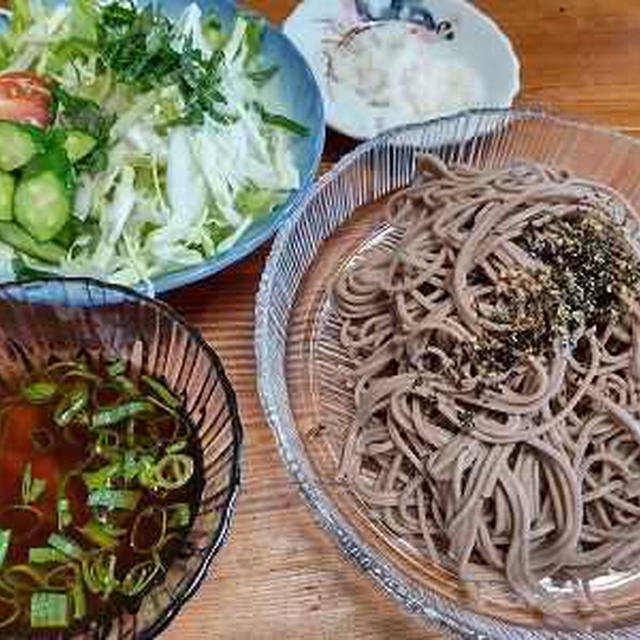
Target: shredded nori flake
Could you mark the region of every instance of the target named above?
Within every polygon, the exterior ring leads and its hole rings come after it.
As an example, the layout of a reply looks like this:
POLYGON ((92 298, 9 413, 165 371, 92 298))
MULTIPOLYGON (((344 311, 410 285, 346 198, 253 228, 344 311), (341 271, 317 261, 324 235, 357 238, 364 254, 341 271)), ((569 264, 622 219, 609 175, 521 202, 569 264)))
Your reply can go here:
POLYGON ((555 339, 571 340, 576 334, 593 326, 602 326, 624 310, 622 293, 636 288, 640 280, 640 262, 621 226, 608 217, 593 210, 577 210, 570 218, 552 220, 541 228, 527 227, 516 242, 541 264, 538 270, 520 270, 510 273, 495 297, 491 321, 511 326, 509 332, 490 332, 476 342, 464 344, 459 364, 470 360, 480 374, 509 371, 523 356, 549 353, 555 339))

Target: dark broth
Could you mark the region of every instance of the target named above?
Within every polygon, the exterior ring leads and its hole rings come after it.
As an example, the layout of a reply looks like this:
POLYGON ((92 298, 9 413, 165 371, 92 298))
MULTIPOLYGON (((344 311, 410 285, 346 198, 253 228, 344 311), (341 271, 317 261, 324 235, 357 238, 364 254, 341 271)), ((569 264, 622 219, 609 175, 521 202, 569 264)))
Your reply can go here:
POLYGON ((99 618, 106 625, 121 610, 135 611, 152 585, 161 581, 173 558, 184 550, 184 540, 197 510, 201 489, 201 453, 195 431, 184 417, 180 404, 160 379, 151 379, 150 383, 129 378, 125 365, 93 364, 84 356, 72 366, 54 365, 15 383, 15 392, 0 400, 2 423, 0 434, 0 530, 11 531, 9 545, 0 572, 0 637, 72 635, 99 618), (66 624, 33 623, 31 618, 34 592, 67 594, 66 624), (52 549, 51 534, 58 534, 81 550, 82 555, 60 553, 57 561, 30 563, 30 549, 52 549), (144 410, 108 426, 96 424, 98 410, 115 411, 145 401, 144 410), (137 504, 124 508, 88 503, 100 493, 103 503, 129 492, 136 492, 137 504), (61 420, 60 411, 78 390, 86 391, 84 407, 61 420), (37 385, 44 382, 57 388, 52 397, 32 397, 37 385), (18 566, 30 568, 41 581, 40 586, 21 570, 18 587, 13 573, 18 566), (26 505, 24 484, 28 465, 32 481, 27 484, 26 505), (84 614, 76 595, 80 588, 84 594, 84 614), (34 482, 45 483, 43 491, 34 489, 34 482), (97 539, 85 531, 98 528, 97 539), (29 498, 29 485, 35 493, 29 498), (66 509, 60 499, 67 500, 66 509))

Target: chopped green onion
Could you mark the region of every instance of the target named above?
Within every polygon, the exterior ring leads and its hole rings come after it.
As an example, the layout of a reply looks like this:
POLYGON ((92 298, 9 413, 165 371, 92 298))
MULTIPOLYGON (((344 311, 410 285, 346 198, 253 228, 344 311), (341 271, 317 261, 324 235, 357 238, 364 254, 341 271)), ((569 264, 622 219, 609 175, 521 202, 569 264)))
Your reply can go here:
POLYGON ((122 456, 120 473, 125 482, 129 482, 138 476, 153 469, 156 462, 155 457, 147 453, 137 454, 133 451, 125 451, 122 456))
POLYGON ((183 454, 168 454, 161 459, 155 467, 153 477, 156 488, 161 488, 167 490, 172 490, 180 488, 186 484, 192 477, 194 470, 194 464, 193 460, 190 456, 183 454))
POLYGON ((264 106, 257 102, 254 102, 254 107, 264 123, 283 129, 296 135, 304 137, 309 136, 310 132, 309 128, 283 115, 269 112, 264 106))
POLYGON ((46 490, 46 479, 40 478, 34 478, 31 486, 30 499, 31 502, 35 502, 46 490))
POLYGON ((114 478, 118 477, 120 470, 120 463, 116 461, 117 462, 112 462, 92 472, 86 472, 81 475, 84 482, 89 490, 96 490, 110 487, 111 481, 114 478))
POLYGON ((130 418, 127 423, 126 432, 126 444, 129 449, 133 449, 136 445, 135 420, 132 418, 130 418))
POLYGON ((89 493, 87 504, 91 507, 99 506, 116 509, 134 510, 143 493, 138 490, 123 490, 99 489, 89 493))
POLYGON ((157 377, 148 375, 141 376, 141 380, 149 389, 153 393, 169 407, 175 409, 180 405, 180 399, 161 381, 157 377))
POLYGON ((0 628, 2 628, 10 625, 17 620, 22 610, 16 600, 3 597, 0 597, 0 628))
POLYGON ((0 566, 4 563, 9 549, 11 538, 11 529, 0 529, 0 566))
POLYGON ((24 564, 12 565, 3 571, 2 576, 2 583, 12 591, 25 592, 32 592, 42 587, 43 581, 40 572, 31 566, 24 564))
POLYGON ((78 378, 97 383, 101 381, 101 379, 98 375, 94 374, 82 369, 78 368, 70 371, 64 374, 63 378, 78 378))
POLYGON ((96 520, 91 520, 83 527, 78 530, 91 542, 100 547, 109 547, 116 546, 119 542, 105 526, 96 520))
POLYGON ((57 549, 50 547, 33 547, 29 549, 29 564, 43 564, 52 563, 67 562, 68 556, 57 549))
POLYGON ((88 370, 88 364, 84 355, 79 361, 58 361, 48 366, 47 370, 50 374, 55 372, 65 378, 78 377, 94 380, 99 380, 100 378, 94 374, 91 374, 88 370))
POLYGON ((122 581, 120 589, 121 593, 127 596, 134 596, 140 594, 152 581, 159 571, 160 565, 155 561, 150 560, 139 563, 130 569, 122 581))
POLYGON ((80 568, 76 563, 67 561, 65 564, 60 564, 56 566, 47 573, 44 579, 44 588, 59 591, 66 591, 73 587, 80 579, 80 568))
POLYGON ((21 392, 22 397, 28 402, 32 404, 43 404, 48 402, 56 396, 59 387, 53 382, 47 381, 36 381, 22 387, 21 392))
POLYGON ((168 528, 171 529, 182 528, 189 525, 191 517, 191 511, 190 506, 186 503, 177 503, 166 506, 169 518, 168 521, 168 528))
POLYGON ((113 377, 111 384, 115 387, 117 391, 121 392, 123 395, 132 397, 138 395, 138 389, 134 382, 129 378, 123 375, 113 377))
POLYGON ((70 525, 73 520, 70 508, 70 504, 68 498, 60 498, 57 502, 58 528, 61 530, 70 525))
POLYGON ((149 454, 144 454, 139 458, 137 463, 138 469, 137 474, 138 480, 142 486, 149 487, 153 485, 155 481, 154 482, 156 463, 155 458, 149 454))
POLYGON ((28 539, 38 531, 42 525, 44 519, 44 515, 41 509, 30 505, 15 504, 0 510, 1 518, 5 518, 4 522, 11 522, 17 515, 21 520, 20 532, 15 534, 16 541, 28 539), (31 527, 27 529, 24 520, 29 517, 32 521, 31 527))
POLYGON ((30 462, 27 462, 24 467, 21 486, 21 495, 23 504, 28 504, 32 501, 28 498, 30 498, 30 494, 32 482, 32 467, 30 462))
POLYGON ((188 444, 186 440, 181 440, 168 446, 166 450, 166 454, 178 453, 186 448, 188 444))
POLYGON ((117 455, 120 443, 120 437, 118 433, 109 429, 104 429, 99 432, 94 448, 96 453, 101 456, 109 458, 115 455, 117 455))
POLYGON ((76 543, 63 535, 56 533, 52 533, 47 540, 48 544, 73 559, 80 560, 84 557, 85 553, 83 549, 76 543))
POLYGON ((81 581, 79 579, 76 583, 70 593, 73 607, 73 618, 76 620, 80 620, 86 616, 87 612, 87 606, 85 592, 81 581))
POLYGON ((70 478, 76 475, 79 475, 78 472, 71 472, 63 476, 58 486, 57 506, 58 528, 61 531, 67 526, 72 523, 73 519, 69 502, 66 495, 66 487, 70 478))
POLYGON ((140 462, 141 467, 138 476, 138 480, 141 485, 146 488, 153 489, 157 484, 155 475, 156 467, 155 461, 151 456, 143 457, 140 462))
POLYGON ((136 515, 135 520, 131 528, 130 542, 133 549, 139 553, 144 553, 162 547, 167 531, 167 514, 164 508, 157 507, 152 505, 136 515))
POLYGON ((94 471, 82 473, 82 477, 88 489, 92 491, 111 488, 112 484, 115 479, 122 478, 126 483, 134 480, 137 476, 152 475, 156 460, 152 455, 144 453, 138 454, 134 451, 125 450, 118 459, 114 459, 104 466, 94 471))
POLYGON ((67 595, 62 593, 36 592, 31 595, 30 618, 31 627, 35 629, 44 628, 63 628, 68 626, 68 599, 67 595))
POLYGON ((71 369, 79 365, 77 362, 71 361, 67 361, 57 360, 47 366, 47 371, 52 372, 57 371, 61 369, 67 368, 71 369))
POLYGON ((106 518, 102 520, 101 519, 100 523, 102 527, 106 534, 116 538, 120 537, 128 533, 128 529, 123 527, 118 526, 113 522, 109 521, 108 516, 103 516, 106 518))
POLYGON ((69 371, 77 370, 82 371, 86 371, 88 366, 86 362, 84 356, 78 361, 58 361, 51 364, 47 367, 47 372, 57 372, 61 370, 67 369, 69 371))
POLYGON ((29 504, 38 500, 46 490, 46 479, 34 478, 33 479, 31 462, 27 462, 23 474, 21 493, 22 493, 22 502, 25 504, 29 504))
POLYGON ((105 599, 119 586, 119 582, 115 576, 115 570, 117 559, 113 553, 106 553, 107 549, 102 549, 92 554, 85 557, 82 563, 82 572, 83 578, 88 589, 95 594, 101 594, 105 599))
POLYGON ((121 471, 123 479, 127 482, 131 481, 137 476, 141 468, 135 452, 126 449, 123 454, 121 465, 121 471))
POLYGON ((154 405, 160 408, 164 412, 175 418, 179 417, 177 410, 172 408, 155 396, 149 395, 145 398, 154 405))
POLYGON ((137 400, 128 402, 117 406, 98 409, 93 415, 92 420, 92 428, 96 429, 114 425, 134 416, 145 413, 150 413, 154 411, 154 406, 151 402, 137 400))
POLYGON ((78 382, 72 386, 70 390, 65 395, 54 411, 54 422, 58 425, 63 427, 72 423, 89 405, 89 386, 84 382, 78 382))

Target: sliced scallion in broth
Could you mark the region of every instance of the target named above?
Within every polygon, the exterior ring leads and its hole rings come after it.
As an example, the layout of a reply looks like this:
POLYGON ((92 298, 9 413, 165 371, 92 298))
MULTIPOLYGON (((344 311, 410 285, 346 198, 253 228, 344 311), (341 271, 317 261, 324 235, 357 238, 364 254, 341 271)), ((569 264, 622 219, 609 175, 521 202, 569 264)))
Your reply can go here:
POLYGON ((95 619, 114 614, 126 601, 137 601, 162 578, 188 532, 199 497, 197 466, 201 457, 194 431, 182 414, 181 399, 158 377, 130 372, 128 363, 118 359, 94 360, 86 355, 56 361, 15 383, 15 391, 0 398, 1 437, 0 444, 0 538, 0 637, 13 633, 76 631, 95 619))

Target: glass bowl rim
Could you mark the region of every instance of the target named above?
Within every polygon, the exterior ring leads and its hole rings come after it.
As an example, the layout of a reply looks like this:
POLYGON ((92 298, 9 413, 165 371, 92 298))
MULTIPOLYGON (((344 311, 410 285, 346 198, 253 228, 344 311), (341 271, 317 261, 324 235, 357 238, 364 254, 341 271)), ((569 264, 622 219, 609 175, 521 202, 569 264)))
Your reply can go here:
MULTIPOLYGON (((202 336, 201 332, 190 324, 174 309, 164 301, 146 296, 135 289, 86 277, 55 277, 51 278, 40 278, 27 281, 10 281, 0 284, 0 300, 10 304, 23 302, 18 298, 12 298, 2 295, 11 290, 19 290, 28 287, 45 287, 52 283, 64 286, 68 283, 83 284, 100 289, 106 289, 130 298, 137 305, 146 304, 183 328, 188 335, 203 352, 212 366, 224 392, 225 402, 230 415, 230 421, 233 437, 233 457, 231 463, 231 476, 220 518, 210 536, 210 541, 202 555, 199 566, 180 595, 167 607, 160 612, 149 627, 133 636, 137 640, 146 640, 156 637, 165 630, 183 607, 196 593, 207 576, 211 563, 228 539, 241 482, 241 467, 244 433, 238 405, 237 396, 220 358, 214 349, 202 336)), ((46 299, 35 304, 45 306, 65 306, 58 300, 46 299)), ((92 312, 100 308, 90 304, 74 306, 92 312)), ((105 308, 120 304, 106 303, 105 308)))
MULTIPOLYGON (((278 419, 277 392, 269 381, 269 358, 270 324, 269 301, 278 278, 279 262, 286 249, 298 223, 307 213, 309 204, 359 158, 402 135, 423 131, 457 121, 469 120, 473 117, 484 118, 489 122, 491 117, 496 118, 495 129, 509 123, 509 119, 534 119, 598 133, 640 148, 640 140, 614 128, 558 114, 544 108, 523 106, 519 107, 494 107, 467 109, 431 120, 393 127, 359 144, 337 162, 307 190, 296 210, 279 230, 271 247, 260 281, 255 307, 254 349, 257 366, 258 395, 269 426, 275 438, 280 455, 290 475, 295 479, 304 500, 317 522, 343 553, 379 587, 408 611, 441 630, 469 640, 489 640, 494 632, 499 632, 499 638, 521 638, 525 640, 560 638, 579 638, 591 640, 608 640, 612 638, 635 638, 640 629, 637 623, 611 630, 581 631, 541 629, 515 624, 475 612, 437 594, 411 584, 401 571, 389 564, 385 557, 368 545, 340 513, 315 477, 306 454, 298 455, 299 433, 278 419)), ((465 138, 444 141, 443 145, 461 144, 476 136, 493 132, 493 127, 487 131, 473 133, 465 138)))

